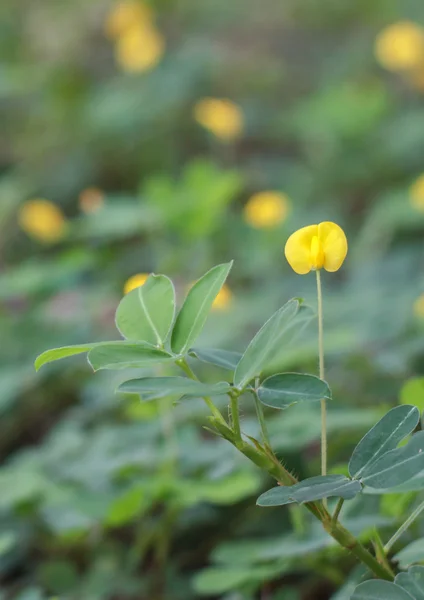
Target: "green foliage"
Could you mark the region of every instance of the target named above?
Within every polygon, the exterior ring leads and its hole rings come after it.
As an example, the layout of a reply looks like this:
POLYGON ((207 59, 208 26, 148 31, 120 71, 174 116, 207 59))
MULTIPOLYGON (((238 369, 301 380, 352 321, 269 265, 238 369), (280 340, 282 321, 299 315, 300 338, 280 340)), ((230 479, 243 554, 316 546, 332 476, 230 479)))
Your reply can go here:
POLYGON ((218 349, 192 348, 189 353, 189 354, 206 363, 214 365, 232 371, 234 371, 243 354, 233 351, 218 349))
POLYGON ((349 472, 352 477, 358 477, 369 470, 385 453, 396 448, 401 441, 414 430, 418 423, 420 414, 417 408, 413 406, 407 405, 393 408, 368 432, 355 448, 349 463, 349 472))
POLYGON ((142 395, 147 394, 149 400, 175 395, 180 397, 185 396, 199 397, 211 395, 213 396, 224 395, 228 393, 230 388, 228 383, 224 382, 213 384, 206 384, 188 379, 184 377, 145 377, 145 378, 130 380, 123 383, 118 387, 118 392, 130 393, 134 393, 142 395))
POLYGON ((270 490, 258 498, 257 503, 260 506, 280 506, 295 502, 299 504, 335 496, 345 499, 352 499, 355 495, 361 491, 361 484, 357 481, 353 481, 342 475, 330 475, 326 476, 319 476, 306 479, 301 482, 289 487, 277 487, 270 490))
POLYGON ((316 376, 296 373, 282 373, 270 377, 264 380, 258 390, 258 396, 261 402, 268 406, 279 409, 284 409, 298 402, 311 402, 318 401, 322 399, 331 399, 331 392, 327 384, 316 376))
POLYGON ((352 596, 352 600, 421 600, 424 596, 424 567, 413 567, 405 573, 400 573, 396 576, 394 584, 384 581, 368 581, 358 586, 352 596))
POLYGON ((375 488, 390 488, 395 487, 411 479, 424 470, 424 432, 419 432, 413 435, 406 446, 392 450, 384 454, 362 472, 361 479, 364 485, 375 488))
POLYGON ((232 266, 232 262, 225 264, 216 266, 209 271, 195 283, 189 291, 185 300, 177 316, 171 339, 171 347, 174 353, 179 354, 185 354, 197 338, 202 330, 213 303, 227 277, 232 266))
MULTIPOLYGON (((278 350, 285 343, 287 344, 294 332, 295 326, 300 320, 296 322, 296 317, 300 315, 300 302, 294 298, 277 311, 263 326, 250 343, 236 367, 234 375, 234 385, 240 389, 242 389, 251 381, 256 377, 260 376, 263 370, 268 366, 278 350)), ((302 313, 301 318, 305 318, 302 313)))
POLYGON ((116 313, 116 324, 123 337, 133 341, 139 341, 149 343, 161 347, 163 346, 174 320, 175 308, 175 292, 172 282, 166 276, 151 274, 143 286, 137 288, 126 295, 121 302, 116 313))
POLYGON ((174 357, 170 354, 153 346, 143 343, 117 342, 118 343, 99 344, 88 352, 88 361, 95 371, 102 369, 122 369, 147 367, 156 364, 160 364, 175 361, 174 357))

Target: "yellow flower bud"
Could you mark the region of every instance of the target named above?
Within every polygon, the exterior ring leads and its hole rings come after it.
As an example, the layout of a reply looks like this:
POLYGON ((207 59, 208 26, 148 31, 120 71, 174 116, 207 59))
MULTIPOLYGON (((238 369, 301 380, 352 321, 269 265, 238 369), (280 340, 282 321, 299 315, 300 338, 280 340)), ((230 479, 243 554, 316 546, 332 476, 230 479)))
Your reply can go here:
POLYGON ((127 280, 124 286, 124 293, 125 295, 144 284, 149 276, 149 274, 147 273, 141 273, 134 275, 127 280))
POLYGON ((393 71, 398 71, 414 69, 423 64, 424 56, 424 29, 415 23, 407 21, 402 21, 391 25, 380 32, 376 39, 375 46, 375 50, 376 58, 384 68, 393 71))
POLYGON ((227 99, 205 98, 197 103, 194 109, 194 116, 197 122, 212 133, 218 138, 225 141, 231 140, 237 137, 242 133, 243 127, 243 115, 241 110, 238 105, 227 99))
POLYGON ((19 212, 18 221, 21 229, 31 237, 45 243, 53 243, 58 241, 64 237, 66 230, 66 220, 60 208, 51 202, 45 199, 34 199, 24 203, 19 212))
POLYGON ((308 273, 312 270, 319 270, 323 268, 330 272, 335 272, 340 268, 347 254, 348 248, 347 240, 344 231, 336 224, 332 222, 324 222, 317 225, 311 225, 300 229, 292 234, 287 241, 285 248, 285 255, 290 265, 297 274, 304 274, 308 273))
POLYGON ((264 191, 255 194, 250 198, 244 208, 244 217, 247 223, 253 227, 258 228, 272 228, 281 224, 286 218, 290 209, 290 204, 286 195, 276 191, 264 191))

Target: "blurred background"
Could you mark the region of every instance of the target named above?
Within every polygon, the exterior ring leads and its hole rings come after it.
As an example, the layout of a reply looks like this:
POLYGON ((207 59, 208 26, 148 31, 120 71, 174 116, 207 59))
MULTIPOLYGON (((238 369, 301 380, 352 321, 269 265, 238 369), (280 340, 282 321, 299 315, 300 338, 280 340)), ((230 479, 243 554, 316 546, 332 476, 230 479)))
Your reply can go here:
MULTIPOLYGON (((114 389, 129 373, 93 373, 81 357, 33 371, 35 355, 50 347, 120 337, 114 326, 114 311, 121 297, 154 270, 173 277, 180 303, 190 283, 217 263, 236 259, 228 283, 217 299, 199 345, 242 350, 264 320, 293 295, 316 306, 314 276, 295 276, 282 254, 287 236, 298 227, 329 219, 343 226, 351 248, 341 272, 323 275, 327 370, 334 397, 329 416, 330 462, 333 472, 344 472, 349 454, 361 435, 391 406, 404 401, 424 408, 424 8, 422 0, 261 0, 154 0, 150 2, 93 0, 3 0, 0 7, 0 459, 0 600, 107 600, 223 598, 227 600, 349 600, 349 582, 362 577, 351 558, 331 545, 327 536, 296 509, 257 509, 254 499, 272 483, 225 442, 202 430, 207 413, 199 400, 173 404, 171 399, 142 404, 137 397, 114 395, 114 389)), ((269 410, 267 418, 275 450, 300 477, 314 475, 319 469, 319 414, 295 406, 285 413, 269 410)), ((366 541, 371 527, 379 524, 384 538, 415 497, 413 493, 400 498, 369 496, 348 503, 344 521, 366 541)), ((317 373, 315 323, 293 347, 280 349, 278 368, 317 373)), ((254 434, 258 429, 249 397, 242 403, 242 430, 254 434)), ((192 365, 205 380, 227 377, 226 373, 199 363, 192 365)))

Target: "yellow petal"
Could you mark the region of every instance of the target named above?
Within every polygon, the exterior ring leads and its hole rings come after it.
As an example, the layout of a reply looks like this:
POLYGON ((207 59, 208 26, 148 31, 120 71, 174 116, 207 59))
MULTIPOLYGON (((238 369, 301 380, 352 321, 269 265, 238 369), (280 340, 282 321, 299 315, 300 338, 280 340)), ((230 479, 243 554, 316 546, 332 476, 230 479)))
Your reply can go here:
POLYGON ((146 273, 139 273, 135 275, 134 275, 127 280, 124 286, 124 294, 128 294, 129 293, 135 289, 143 285, 146 281, 150 274, 146 273))
POLYGON ((311 247, 314 236, 318 236, 318 225, 311 225, 300 229, 292 234, 287 241, 285 248, 285 255, 287 260, 294 271, 299 274, 304 274, 309 273, 313 266, 311 260, 311 247))
POLYGON ((347 254, 348 246, 346 236, 341 227, 332 222, 323 222, 318 225, 318 235, 322 245, 324 253, 324 268, 330 272, 335 272, 340 268, 347 254))

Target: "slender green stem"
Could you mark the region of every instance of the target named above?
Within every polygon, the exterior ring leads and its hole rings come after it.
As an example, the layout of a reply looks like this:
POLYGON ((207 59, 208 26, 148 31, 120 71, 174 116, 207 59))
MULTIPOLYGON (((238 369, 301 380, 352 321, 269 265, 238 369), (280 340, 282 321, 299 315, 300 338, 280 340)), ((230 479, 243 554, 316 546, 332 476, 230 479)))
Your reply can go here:
POLYGON ((238 397, 234 395, 230 395, 230 399, 231 417, 233 429, 235 436, 238 441, 242 441, 239 415, 238 404, 238 397))
POLYGON ((262 439, 265 445, 267 445, 269 449, 271 449, 271 445, 266 424, 263 409, 256 390, 252 390, 252 394, 254 398, 256 412, 261 431, 262 439))
POLYGON ((332 519, 333 523, 337 523, 338 519, 344 503, 344 499, 343 498, 339 498, 335 511, 332 517, 332 519))
POLYGON ((401 526, 387 543, 384 547, 384 552, 387 554, 396 542, 408 528, 424 509, 424 500, 413 512, 410 516, 401 526))
MULTIPOLYGON (((214 404, 210 397, 204 395, 202 398, 214 416, 226 424, 225 420, 221 413, 218 409, 214 404)), ((190 367, 186 360, 187 359, 179 359, 176 363, 187 375, 191 379, 198 381, 197 377, 190 367)))
MULTIPOLYGON (((320 379, 325 379, 324 354, 323 331, 323 313, 322 290, 320 269, 316 270, 317 287, 318 309, 318 326, 319 348, 319 373, 320 379)), ((321 473, 323 476, 327 474, 327 415, 326 400, 322 398, 321 403, 321 473)))

